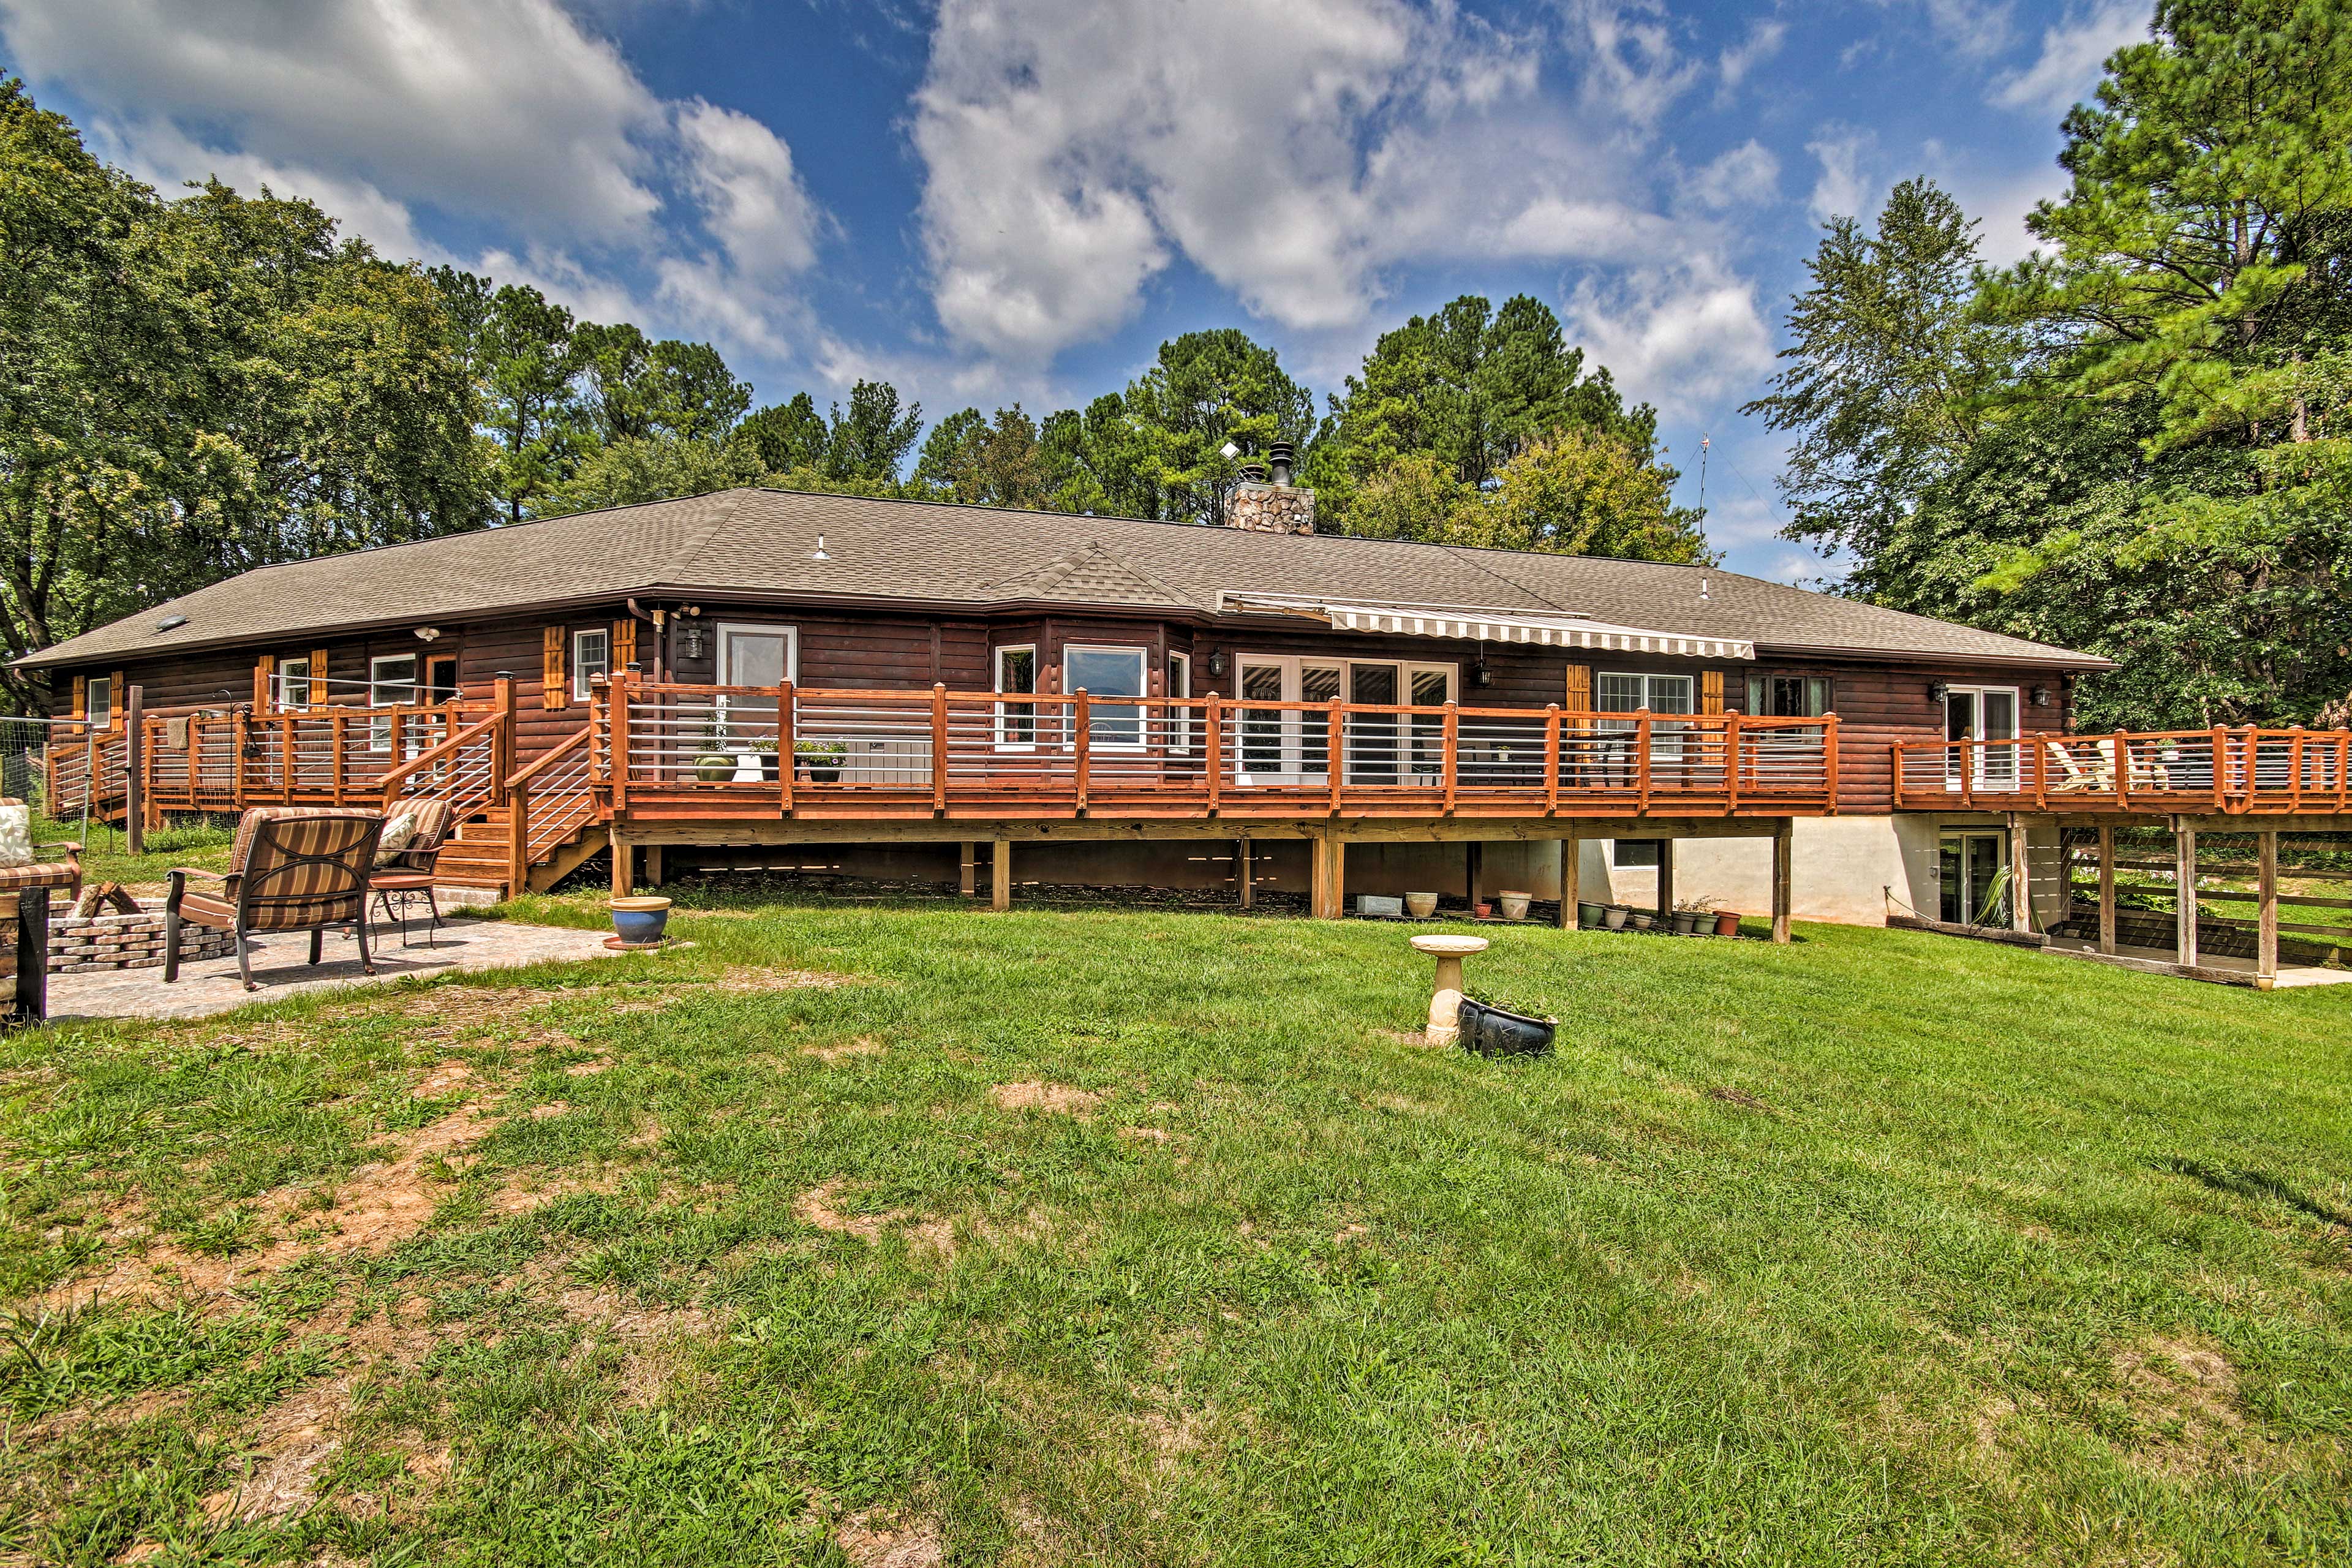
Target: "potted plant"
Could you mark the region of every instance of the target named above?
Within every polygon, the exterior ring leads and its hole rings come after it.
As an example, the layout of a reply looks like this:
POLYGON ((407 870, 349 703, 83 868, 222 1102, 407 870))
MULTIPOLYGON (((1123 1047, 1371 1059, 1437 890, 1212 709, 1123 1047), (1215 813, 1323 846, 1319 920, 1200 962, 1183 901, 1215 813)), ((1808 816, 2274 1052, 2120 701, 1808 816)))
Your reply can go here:
POLYGON ((1726 937, 1735 937, 1738 935, 1741 917, 1738 911, 1726 910, 1716 911, 1714 929, 1716 935, 1726 937))
POLYGON ((1672 913, 1671 921, 1673 935, 1686 936, 1696 934, 1702 912, 1695 904, 1680 903, 1672 913))
POLYGON ((1624 906, 1611 905, 1604 908, 1604 923, 1607 931, 1622 931, 1626 927, 1632 911, 1624 906))
POLYGON ((655 947, 662 943, 672 900, 666 897, 649 895, 610 898, 607 905, 614 931, 613 944, 627 948, 655 947))
POLYGON ((1580 901, 1577 906, 1577 917, 1579 929, 1589 930, 1602 928, 1606 913, 1606 907, 1599 903, 1580 901))
POLYGON ((1501 914, 1505 921, 1518 921, 1527 920, 1531 901, 1531 893, 1505 889, 1498 893, 1501 914))
POLYGON ((1505 1001, 1479 1000, 1465 995, 1458 1009, 1459 1042, 1467 1049, 1486 1057, 1547 1056, 1552 1052, 1558 1019, 1538 1011, 1533 1004, 1514 999, 1505 1001))
POLYGON ((812 783, 829 784, 837 782, 846 752, 846 745, 839 742, 800 741, 795 743, 795 757, 812 783))
POLYGON ((696 757, 695 766, 697 778, 703 783, 725 783, 733 779, 740 765, 739 760, 733 753, 715 749, 706 749, 696 757))
POLYGON ((1424 920, 1432 918, 1435 912, 1439 895, 1434 892, 1409 892, 1403 896, 1405 910, 1410 917, 1416 920, 1424 920))
POLYGON ((778 782, 781 771, 777 744, 773 739, 761 739, 752 742, 752 749, 757 757, 763 779, 770 783, 778 782))

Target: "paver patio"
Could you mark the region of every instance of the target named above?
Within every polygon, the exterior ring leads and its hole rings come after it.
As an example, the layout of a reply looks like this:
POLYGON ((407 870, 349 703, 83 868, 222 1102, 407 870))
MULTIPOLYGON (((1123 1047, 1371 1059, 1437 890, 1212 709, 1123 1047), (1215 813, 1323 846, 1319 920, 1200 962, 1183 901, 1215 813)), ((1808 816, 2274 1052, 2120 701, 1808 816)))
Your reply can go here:
POLYGON ((307 964, 308 932, 273 933, 252 939, 251 965, 258 991, 244 990, 234 956, 183 963, 179 980, 167 986, 160 968, 53 974, 48 982, 49 1016, 54 1021, 109 1017, 196 1018, 310 990, 344 988, 419 975, 517 966, 551 959, 610 958, 602 932, 453 915, 428 948, 419 935, 415 945, 402 947, 396 926, 373 929, 376 976, 362 973, 355 942, 331 932, 320 964, 307 964))

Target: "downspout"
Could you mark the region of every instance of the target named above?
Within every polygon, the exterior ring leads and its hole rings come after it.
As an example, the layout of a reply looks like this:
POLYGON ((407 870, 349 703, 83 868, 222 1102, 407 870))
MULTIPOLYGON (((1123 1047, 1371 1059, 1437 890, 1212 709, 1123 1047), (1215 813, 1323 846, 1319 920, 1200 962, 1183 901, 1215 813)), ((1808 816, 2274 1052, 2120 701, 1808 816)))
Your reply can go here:
POLYGON ((666 658, 665 630, 668 613, 658 608, 649 612, 642 608, 634 596, 625 601, 627 610, 633 617, 648 623, 655 630, 651 641, 652 654, 646 678, 654 683, 662 681, 666 658))

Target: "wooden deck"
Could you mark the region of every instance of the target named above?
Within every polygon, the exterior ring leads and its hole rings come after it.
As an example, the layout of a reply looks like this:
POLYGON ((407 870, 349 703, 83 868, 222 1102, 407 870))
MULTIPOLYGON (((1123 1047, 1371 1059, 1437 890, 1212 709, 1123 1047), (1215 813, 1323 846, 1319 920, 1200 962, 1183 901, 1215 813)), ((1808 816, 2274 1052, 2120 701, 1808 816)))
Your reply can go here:
POLYGON ((1903 743, 1895 748, 1895 796, 1899 810, 1967 810, 2088 816, 2341 816, 2352 812, 2352 731, 2218 728, 2202 730, 1903 743))

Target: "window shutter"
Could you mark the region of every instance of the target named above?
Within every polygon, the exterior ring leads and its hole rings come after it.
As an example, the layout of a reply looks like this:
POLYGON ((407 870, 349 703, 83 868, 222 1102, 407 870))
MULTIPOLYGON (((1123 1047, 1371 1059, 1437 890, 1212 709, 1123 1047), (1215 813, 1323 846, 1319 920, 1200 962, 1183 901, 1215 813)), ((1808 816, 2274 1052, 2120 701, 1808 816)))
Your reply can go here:
POLYGON ((309 701, 312 707, 323 706, 330 700, 328 688, 328 651, 320 647, 310 652, 310 670, 309 701))
MULTIPOLYGON (((1563 708, 1571 715, 1589 713, 1593 708, 1593 685, 1591 666, 1570 663, 1566 666, 1563 708)), ((1589 732, 1590 721, 1571 717, 1568 731, 1573 735, 1589 732)))
POLYGON ((74 729, 79 730, 87 718, 87 677, 77 675, 71 679, 69 715, 75 721, 74 729))
POLYGON ((633 618, 625 618, 613 623, 608 675, 616 678, 636 660, 636 621, 633 618))
POLYGON ((543 679, 542 705, 545 710, 559 710, 566 706, 568 696, 566 672, 566 628, 561 626, 550 626, 543 628, 543 679))
POLYGON ((125 710, 126 692, 123 672, 119 669, 110 672, 109 685, 109 729, 121 729, 125 710))
POLYGON ((253 710, 257 714, 265 714, 270 710, 272 684, 276 663, 274 656, 266 654, 258 657, 255 668, 253 688, 253 710))
POLYGON ((1701 694, 1700 711, 1705 714, 1722 714, 1725 710, 1725 675, 1721 668, 1706 668, 1701 673, 1701 694))

